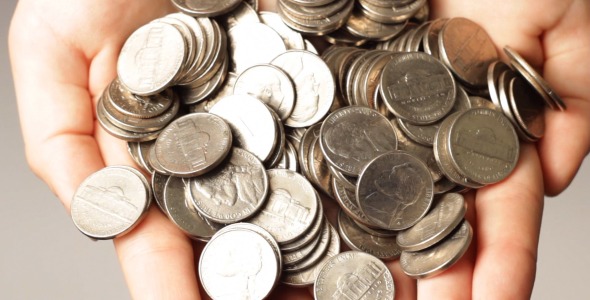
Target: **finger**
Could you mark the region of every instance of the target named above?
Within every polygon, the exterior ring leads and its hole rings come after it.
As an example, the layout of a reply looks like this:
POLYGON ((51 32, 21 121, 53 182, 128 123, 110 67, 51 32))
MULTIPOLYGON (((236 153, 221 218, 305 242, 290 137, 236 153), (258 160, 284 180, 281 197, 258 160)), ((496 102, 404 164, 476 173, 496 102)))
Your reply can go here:
POLYGON ((473 289, 473 298, 516 299, 523 299, 530 298, 535 277, 537 253, 543 206, 543 182, 539 159, 535 147, 531 144, 521 145, 520 160, 512 174, 501 183, 485 187, 477 191, 476 199, 477 229, 477 259, 474 270, 473 289))
POLYGON ((402 269, 400 264, 399 259, 394 261, 386 263, 393 276, 395 288, 395 300, 409 300, 416 299, 417 292, 417 288, 416 281, 405 274, 402 269))
POLYGON ((547 195, 556 195, 565 189, 571 182, 583 160, 590 150, 590 94, 587 89, 590 84, 590 58, 587 53, 590 46, 590 4, 586 1, 572 1, 571 6, 552 30, 546 33, 543 41, 546 58, 543 75, 557 93, 563 98, 568 107, 564 112, 549 111, 546 116, 546 129, 544 138, 539 142, 539 148, 545 180, 545 187, 547 195), (567 149, 567 156, 563 151, 567 149))
MULTIPOLYGON (((417 291, 419 299, 471 299, 471 293, 473 273, 476 250, 476 238, 475 235, 468 249, 464 255, 458 262, 442 273, 432 277, 418 280, 418 287, 417 291)), ((471 192, 464 195, 467 207, 465 218, 471 224, 474 231, 475 232, 477 226, 474 199, 474 193, 471 192)))
POLYGON ((128 234, 115 239, 114 242, 123 272, 131 295, 133 299, 200 299, 195 270, 195 264, 192 244, 190 240, 177 228, 156 208, 152 207, 143 221, 128 234))

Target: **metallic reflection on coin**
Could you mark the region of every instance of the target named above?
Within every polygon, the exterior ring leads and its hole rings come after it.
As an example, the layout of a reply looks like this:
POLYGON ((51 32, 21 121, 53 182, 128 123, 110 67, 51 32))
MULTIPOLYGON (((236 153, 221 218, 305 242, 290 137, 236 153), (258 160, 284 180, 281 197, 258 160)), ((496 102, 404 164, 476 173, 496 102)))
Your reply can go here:
POLYGON ((394 299, 395 293, 395 288, 392 274, 384 263, 374 256, 362 252, 354 251, 347 251, 339 254, 328 260, 318 275, 314 287, 314 298, 318 300, 329 299, 394 299))
POLYGON ((282 53, 286 50, 285 44, 279 34, 267 25, 262 23, 240 23, 228 31, 228 36, 230 44, 230 50, 233 66, 232 70, 239 74, 249 67, 258 64, 270 63, 274 58, 282 53))
POLYGON ((86 235, 95 239, 112 239, 128 232, 142 219, 150 202, 151 196, 151 190, 145 178, 141 173, 126 166, 110 166, 102 169, 90 175, 80 184, 73 197, 71 204, 71 216, 77 228, 86 235))
POLYGON ((472 239, 473 233, 472 227, 465 219, 455 230, 450 236, 434 246, 421 251, 413 252, 409 252, 403 251, 400 257, 400 263, 403 271, 409 276, 417 279, 431 277, 446 270, 456 263, 463 255, 467 250, 472 239))
POLYGON ((260 234, 252 230, 238 227, 241 224, 233 224, 234 228, 227 228, 215 235, 205 247, 199 261, 199 277, 207 294, 214 299, 263 299, 267 297, 274 287, 280 272, 280 267, 277 256, 271 244, 260 234))

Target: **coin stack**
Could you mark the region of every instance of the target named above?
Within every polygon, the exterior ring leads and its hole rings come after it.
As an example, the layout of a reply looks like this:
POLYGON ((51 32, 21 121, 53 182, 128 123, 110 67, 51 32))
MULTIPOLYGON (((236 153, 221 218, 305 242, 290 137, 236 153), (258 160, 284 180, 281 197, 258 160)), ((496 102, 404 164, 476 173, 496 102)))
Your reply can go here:
MULTIPOLYGON (((522 141, 537 141, 543 134, 542 116, 545 105, 565 110, 565 105, 534 70, 513 50, 506 48, 512 67, 499 61, 495 48, 484 30, 472 21, 462 18, 427 21, 429 8, 425 0, 369 1, 332 0, 320 1, 280 0, 279 13, 257 12, 257 1, 171 1, 181 11, 150 22, 133 33, 124 45, 118 63, 118 76, 102 94, 97 110, 99 122, 110 133, 128 142, 129 155, 150 174, 153 199, 170 220, 191 238, 208 242, 199 262, 199 276, 208 294, 214 298, 235 298, 231 291, 254 298, 265 298, 279 281, 294 286, 315 286, 318 299, 328 284, 350 281, 326 275, 348 261, 355 267, 351 274, 361 276, 364 282, 385 283, 384 293, 393 295, 394 290, 389 271, 373 259, 400 259, 403 270, 414 278, 433 276, 452 266, 464 253, 472 239, 472 228, 465 219, 465 202, 459 193, 503 180, 513 170, 519 153, 517 132, 522 141), (319 190, 341 206, 336 228, 326 219, 319 190), (307 35, 323 35, 330 42, 350 46, 330 46, 320 58, 312 44, 293 28, 307 35), (349 248, 372 255, 340 254, 340 237, 349 248), (366 44, 364 50, 350 45, 366 44)), ((108 222, 93 220, 95 211, 110 211, 115 224, 123 219, 127 229, 103 235, 81 231, 94 238, 113 238, 129 231, 145 211, 148 204, 134 205, 140 217, 129 219, 121 210, 101 209, 108 201, 91 201, 104 196, 126 204, 130 193, 119 179, 81 188, 77 202, 95 205, 81 214, 87 225, 108 222)), ((350 292, 361 291, 351 281, 350 292)), ((140 177, 144 191, 151 186, 140 177)))

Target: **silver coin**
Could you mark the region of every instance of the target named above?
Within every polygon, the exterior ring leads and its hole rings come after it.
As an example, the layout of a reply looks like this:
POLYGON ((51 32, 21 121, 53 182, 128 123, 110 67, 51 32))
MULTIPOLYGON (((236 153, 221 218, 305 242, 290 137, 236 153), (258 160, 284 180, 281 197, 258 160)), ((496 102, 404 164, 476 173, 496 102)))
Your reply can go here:
POLYGON ((424 0, 418 0, 409 2, 404 5, 398 5, 390 1, 387 6, 377 6, 366 0, 359 0, 360 7, 362 12, 367 15, 367 17, 377 22, 386 23, 399 23, 408 19, 414 15, 425 5, 426 1, 424 0))
POLYGON ((320 259, 324 257, 329 247, 332 234, 334 235, 338 235, 337 231, 327 220, 324 224, 325 230, 323 230, 321 234, 320 241, 318 244, 309 255, 299 262, 284 266, 284 273, 292 273, 304 270, 316 264, 320 259))
POLYGON ((208 113, 193 113, 177 119, 167 126, 158 137, 155 144, 155 154, 158 161, 162 167, 177 176, 184 177, 190 177, 204 174, 219 165, 230 151, 232 143, 232 135, 230 127, 222 118, 208 113))
POLYGON ((439 244, 421 251, 413 252, 403 251, 400 257, 400 263, 404 273, 413 278, 422 278, 431 277, 448 269, 460 259, 469 247, 473 234, 472 227, 465 219, 450 236, 439 244))
POLYGON ((374 110, 365 107, 355 106, 348 106, 340 109, 330 114, 323 123, 320 132, 320 145, 323 153, 329 164, 345 174, 358 177, 362 169, 369 161, 382 154, 397 149, 397 139, 393 128, 389 120, 374 110))
POLYGON ((289 170, 279 169, 267 170, 269 181, 269 195, 265 205, 260 212, 247 221, 259 226, 270 232, 280 245, 291 242, 302 236, 311 226, 318 210, 318 202, 319 200, 313 187, 304 177, 299 174, 289 170))
POLYGON ((397 244, 395 236, 391 237, 383 237, 372 235, 365 231, 354 222, 349 216, 345 214, 343 210, 340 210, 338 217, 338 227, 340 235, 345 243, 352 249, 356 251, 361 251, 372 255, 380 259, 387 260, 393 260, 399 258, 401 250, 397 244))
POLYGON ((321 227, 322 230, 307 244, 298 249, 288 252, 283 250, 282 255, 285 266, 289 266, 300 262, 306 259, 317 247, 320 242, 324 237, 324 235, 329 235, 330 231, 329 227, 326 224, 327 221, 325 216, 321 216, 320 218, 322 226, 321 227))
POLYGON ((367 298, 378 299, 394 299, 395 293, 395 288, 392 274, 384 263, 374 256, 362 252, 354 251, 348 251, 339 254, 328 260, 318 275, 314 287, 314 298, 319 300, 328 299, 363 299, 367 298))
POLYGON ((367 226, 374 226, 364 213, 359 207, 357 199, 356 200, 355 190, 350 190, 344 187, 337 181, 333 181, 334 197, 342 210, 357 223, 361 223, 367 226))
POLYGON ((298 150, 298 154, 299 164, 301 168, 301 174, 307 178, 311 177, 309 168, 310 164, 309 163, 309 154, 311 147, 312 143, 320 136, 321 123, 316 123, 308 128, 304 133, 301 140, 298 150))
POLYGON ((318 200, 318 211, 312 224, 310 230, 306 231, 304 235, 300 236, 299 238, 292 242, 283 244, 280 246, 281 250, 285 253, 296 251, 306 246, 310 243, 319 235, 320 235, 325 223, 325 217, 322 202, 318 200))
POLYGON ((528 136, 535 141, 541 138, 544 134, 545 129, 544 108, 545 106, 536 92, 535 94, 533 87, 528 84, 523 78, 517 76, 510 81, 509 88, 509 94, 510 106, 514 115, 517 124, 525 133, 528 136))
POLYGON ((433 183, 428 169, 424 163, 410 154, 400 151, 393 151, 379 156, 367 164, 360 175, 356 192, 358 202, 361 209, 372 223, 384 229, 395 230, 400 230, 408 228, 416 223, 427 213, 433 198, 433 183))
POLYGON ((149 159, 149 151, 154 144, 155 144, 155 140, 151 140, 153 141, 139 142, 138 143, 138 153, 139 163, 142 168, 149 173, 153 173, 155 170, 151 165, 149 159))
POLYGON ((471 20, 464 18, 453 18, 445 24, 439 35, 439 47, 441 59, 453 72, 463 82, 474 87, 482 87, 486 85, 487 81, 487 73, 489 64, 498 60, 498 55, 494 43, 483 28, 471 20))
POLYGON ((281 54, 272 60, 271 64, 277 66, 286 72, 293 81, 295 87, 296 95, 295 106, 289 118, 285 121, 285 125, 291 127, 307 127, 316 123, 324 117, 328 112, 333 103, 335 94, 335 85, 333 76, 328 67, 319 56, 307 51, 295 50, 291 50, 281 54))
POLYGON ((462 195, 455 193, 449 193, 435 199, 432 209, 420 221, 410 228, 400 232, 397 236, 397 243, 402 250, 406 251, 417 251, 425 249, 437 243, 447 236, 463 220, 466 209, 466 204, 462 195))
POLYGON ((287 50, 306 50, 306 45, 302 36, 300 33, 294 30, 289 27, 283 22, 278 14, 274 12, 265 11, 261 11, 259 15, 260 18, 263 23, 269 26, 279 34, 283 40, 287 50))
POLYGON ((237 0, 171 0, 172 4, 182 12, 195 17, 212 17, 221 15, 229 12, 239 5, 243 1, 237 0))
POLYGON ((237 75, 232 72, 228 72, 221 87, 219 89, 215 94, 193 105, 189 108, 191 112, 209 112, 212 107, 218 102, 225 97, 233 95, 233 91, 236 79, 237 79, 237 75))
POLYGON ((188 188, 186 179, 170 176, 166 182, 164 189, 164 206, 171 221, 181 230, 191 237, 202 240, 209 240, 223 225, 212 222, 201 216, 195 208, 188 188))
POLYGON ((227 82, 226 77, 228 77, 231 72, 228 73, 229 60, 225 59, 222 62, 221 67, 215 72, 214 72, 212 77, 207 80, 204 84, 195 87, 185 86, 177 86, 176 90, 181 100, 185 104, 193 104, 200 103, 206 101, 210 103, 214 101, 214 97, 211 96, 216 93, 219 94, 218 92, 223 86, 224 82, 227 82))
POLYGON ((330 239, 330 243, 328 249, 323 257, 314 265, 306 269, 301 270, 297 272, 287 273, 288 272, 283 273, 281 278, 281 282, 287 285, 296 287, 311 286, 315 281, 318 275, 322 268, 329 259, 340 253, 340 238, 337 232, 331 232, 330 239))
POLYGON ((159 94, 147 97, 137 96, 134 95, 122 86, 118 78, 117 78, 111 82, 108 87, 108 92, 113 105, 118 111, 126 115, 138 118, 152 118, 162 114, 172 105, 174 96, 172 90, 166 90, 159 94))
POLYGON ((398 117, 415 124, 430 124, 439 120, 449 113, 454 104, 456 95, 456 86, 452 74, 442 63, 425 53, 401 53, 396 56, 384 67, 380 84, 380 92, 389 110, 398 117))
POLYGON ((141 173, 125 166, 111 166, 102 169, 88 176, 80 185, 74 194, 71 204, 71 217, 77 228, 84 234, 94 239, 112 239, 131 231, 141 220, 147 210, 151 197, 151 190, 145 178, 141 173))
POLYGON ((332 166, 328 166, 330 172, 335 180, 345 188, 353 191, 356 190, 356 184, 358 177, 349 176, 342 173, 332 166))
POLYGON ((135 94, 140 95, 151 95, 156 94, 164 90, 178 76, 185 58, 186 48, 184 38, 177 28, 172 25, 164 23, 148 23, 132 33, 123 46, 117 62, 117 70, 118 76, 122 84, 129 90, 135 94))
POLYGON ((217 115, 224 119, 229 125, 234 138, 234 142, 235 146, 242 148, 254 154, 263 163, 270 158, 276 145, 277 127, 271 111, 264 103, 257 99, 247 95, 234 95, 223 98, 210 109, 210 113, 217 115))
POLYGON ((166 214, 167 214, 167 209, 165 208, 164 195, 164 189, 167 181, 169 177, 168 175, 162 174, 154 170, 151 177, 151 185, 153 193, 153 197, 160 210, 166 214))
POLYGON ((267 297, 274 287, 280 272, 277 255, 272 246, 260 233, 244 228, 235 228, 225 230, 214 236, 204 248, 199 261, 199 277, 206 293, 214 299, 263 299, 267 297))
POLYGON ((434 191, 435 195, 440 195, 446 193, 450 191, 457 186, 456 185, 456 184, 445 177, 443 176, 439 181, 435 182, 434 187, 434 191))
POLYGON ((230 53, 232 61, 233 70, 238 74, 250 67, 257 64, 263 64, 268 63, 280 54, 286 51, 285 45, 282 39, 278 33, 267 25, 262 23, 240 23, 228 31, 228 35, 230 44, 230 53))
POLYGON ((140 133, 122 129, 111 122, 108 117, 104 106, 105 98, 101 96, 98 101, 96 110, 97 118, 101 127, 110 134, 124 141, 133 142, 148 141, 156 139, 160 133, 160 131, 144 132, 140 133))
POLYGON ((439 34, 442 29, 446 23, 450 19, 446 18, 441 18, 432 21, 428 27, 425 35, 422 42, 423 46, 424 52, 431 55, 435 58, 439 59, 440 56, 438 44, 439 34))
POLYGON ((512 125, 506 117, 497 111, 483 108, 475 108, 461 112, 449 130, 449 152, 454 166, 470 180, 482 184, 489 184, 499 182, 510 174, 516 165, 519 155, 519 147, 518 138, 512 125))
POLYGON ((234 87, 234 94, 238 95, 245 94, 252 96, 260 100, 275 110, 279 116, 281 120, 285 120, 291 115, 295 102, 295 91, 292 83, 289 77, 284 71, 277 67, 269 64, 259 64, 251 67, 243 71, 237 78, 234 87))
POLYGON ((332 178, 331 172, 329 170, 328 163, 324 156, 319 143, 319 137, 311 146, 309 153, 309 173, 311 182, 315 184, 318 188, 328 196, 332 197, 333 193, 331 184, 332 178))
POLYGON ((244 1, 240 1, 240 2, 236 8, 226 14, 222 16, 220 21, 226 30, 226 31, 235 26, 242 23, 260 23, 261 21, 255 9, 250 5, 244 1))
POLYGON ((507 71, 511 70, 509 66, 501 61, 497 61, 490 63, 487 72, 487 81, 489 92, 490 98, 496 106, 500 107, 499 90, 499 78, 501 74, 507 71))
POLYGON ((473 108, 477 108, 478 107, 491 109, 496 110, 501 109, 498 107, 490 100, 482 97, 476 96, 469 96, 469 100, 473 108))
MULTIPOLYGON (((305 48, 304 50, 308 51, 316 55, 319 55, 319 53, 315 46, 314 46, 312 42, 307 39, 304 39, 305 48)), ((289 50, 293 50, 295 49, 291 49, 289 50)))
POLYGON ((346 23, 346 26, 351 33, 358 36, 369 39, 379 41, 388 40, 393 38, 401 32, 405 26, 405 22, 400 23, 388 24, 373 21, 367 17, 358 10, 354 10, 346 23))
POLYGON ((354 5, 354 1, 347 1, 343 9, 327 17, 317 19, 306 17, 305 18, 299 17, 291 13, 284 5, 285 1, 279 1, 278 12, 285 24, 294 29, 305 34, 321 36, 328 34, 338 29, 344 24, 351 13, 354 5))
POLYGON ((241 221, 255 214, 264 205, 268 190, 268 179, 262 163, 252 154, 245 150, 234 147, 226 161, 208 174, 190 178, 190 188, 196 209, 205 217, 215 222, 223 224, 229 224, 241 221))

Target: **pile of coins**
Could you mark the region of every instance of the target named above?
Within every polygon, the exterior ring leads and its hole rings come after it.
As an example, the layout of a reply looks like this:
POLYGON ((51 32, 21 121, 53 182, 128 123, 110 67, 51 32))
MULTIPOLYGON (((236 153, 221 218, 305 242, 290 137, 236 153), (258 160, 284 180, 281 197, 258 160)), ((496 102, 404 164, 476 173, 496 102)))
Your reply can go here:
POLYGON ((99 122, 106 131, 128 142, 129 153, 141 168, 152 174, 150 184, 141 173, 128 167, 106 167, 82 183, 72 202, 72 218, 83 233, 95 239, 113 238, 131 230, 141 219, 152 198, 169 219, 191 238, 207 242, 199 263, 199 275, 205 291, 213 298, 234 298, 238 295, 256 299, 266 298, 278 282, 299 287, 313 285, 316 299, 374 291, 392 299, 395 290, 391 274, 380 260, 400 259, 403 271, 416 279, 435 275, 451 267, 466 252, 474 233, 464 217, 466 205, 461 192, 501 181, 512 172, 519 155, 519 140, 533 142, 542 137, 544 108, 565 109, 563 102, 517 53, 506 47, 512 68, 499 60, 494 46, 484 30, 471 20, 460 18, 429 21, 426 0, 377 1, 373 0, 279 1, 279 14, 257 11, 256 1, 171 1, 181 11, 150 22, 133 33, 123 47, 118 64, 118 76, 104 91, 97 108, 99 122), (335 44, 318 56, 314 46, 297 31, 310 35, 320 35, 335 44), (323 202, 331 198, 341 207, 334 227, 325 215, 323 202), (340 238, 353 251, 340 253, 340 238))

